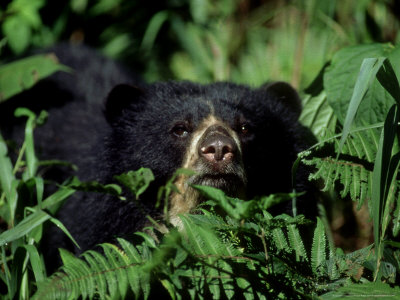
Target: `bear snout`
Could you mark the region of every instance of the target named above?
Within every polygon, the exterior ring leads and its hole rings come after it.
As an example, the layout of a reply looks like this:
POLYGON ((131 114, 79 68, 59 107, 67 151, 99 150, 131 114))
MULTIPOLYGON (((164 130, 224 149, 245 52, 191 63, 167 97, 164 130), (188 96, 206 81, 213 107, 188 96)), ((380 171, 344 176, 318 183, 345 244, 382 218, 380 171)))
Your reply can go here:
POLYGON ((199 156, 202 157, 212 164, 227 163, 231 163, 236 155, 237 149, 235 142, 231 137, 218 133, 207 136, 200 144, 199 149, 199 156))

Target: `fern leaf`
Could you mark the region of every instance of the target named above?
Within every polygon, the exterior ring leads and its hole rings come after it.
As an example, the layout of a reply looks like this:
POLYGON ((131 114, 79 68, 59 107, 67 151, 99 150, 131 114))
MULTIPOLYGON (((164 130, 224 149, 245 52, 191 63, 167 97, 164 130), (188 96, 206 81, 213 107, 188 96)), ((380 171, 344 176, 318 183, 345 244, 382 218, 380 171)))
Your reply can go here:
POLYGON ((141 245, 136 248, 123 239, 118 239, 122 248, 109 244, 102 244, 103 254, 90 250, 82 254, 82 258, 78 258, 64 250, 60 250, 64 265, 61 271, 52 276, 39 285, 39 289, 35 297, 37 299, 65 299, 74 298, 91 299, 99 297, 101 299, 109 298, 114 299, 125 299, 129 287, 137 299, 141 297, 148 299, 150 292, 150 274, 143 271, 145 266, 152 255, 148 248, 145 241, 141 245))
POLYGON ((339 279, 340 274, 339 273, 337 265, 337 259, 333 249, 329 249, 329 259, 327 262, 327 269, 329 277, 331 280, 335 280, 339 279))
POLYGON ((288 233, 289 241, 291 246, 295 251, 296 257, 296 261, 300 261, 300 257, 308 261, 308 259, 303 242, 300 235, 298 228, 294 225, 290 225, 286 228, 288 229, 288 233))
POLYGON ((91 268, 91 272, 89 272, 85 278, 92 277, 95 282, 96 289, 101 298, 105 295, 107 294, 107 282, 108 277, 105 277, 104 269, 102 268, 101 263, 99 260, 101 261, 101 254, 98 253, 94 251, 88 251, 84 257, 89 264, 91 268))
POLYGON ((356 129, 352 131, 350 136, 347 138, 342 150, 342 154, 338 160, 334 158, 339 147, 338 140, 339 136, 335 136, 331 133, 327 132, 326 139, 318 144, 316 152, 306 152, 303 161, 306 164, 315 166, 316 172, 310 175, 310 179, 323 179, 325 183, 323 191, 327 191, 333 188, 335 183, 339 181, 343 186, 341 193, 341 198, 349 194, 353 200, 358 202, 359 207, 364 203, 365 199, 371 199, 371 189, 370 184, 372 177, 372 169, 373 163, 377 149, 378 130, 375 128, 381 125, 377 124, 374 126, 368 126, 356 129), (310 159, 306 157, 313 153, 313 157, 310 159))
POLYGON ((311 264, 313 272, 316 273, 318 272, 318 269, 323 263, 326 259, 326 240, 325 229, 323 223, 319 217, 317 217, 317 225, 314 234, 311 252, 311 264))
POLYGON ((130 243, 123 239, 117 239, 122 248, 121 257, 124 261, 125 265, 130 266, 127 270, 128 281, 131 289, 134 293, 137 300, 139 297, 140 293, 143 293, 143 298, 147 299, 150 293, 150 277, 149 273, 145 272, 141 272, 139 268, 134 267, 143 263, 142 258, 140 254, 136 248, 130 243))
POLYGON ((274 229, 272 231, 273 240, 278 250, 284 250, 288 251, 289 247, 285 236, 282 230, 278 228, 274 229))
POLYGON ((119 248, 117 246, 110 244, 103 244, 102 247, 106 256, 108 261, 115 270, 116 274, 115 276, 117 285, 118 293, 118 294, 123 300, 125 298, 128 288, 128 280, 126 274, 127 276, 124 266, 124 260, 122 260, 119 252, 119 248))

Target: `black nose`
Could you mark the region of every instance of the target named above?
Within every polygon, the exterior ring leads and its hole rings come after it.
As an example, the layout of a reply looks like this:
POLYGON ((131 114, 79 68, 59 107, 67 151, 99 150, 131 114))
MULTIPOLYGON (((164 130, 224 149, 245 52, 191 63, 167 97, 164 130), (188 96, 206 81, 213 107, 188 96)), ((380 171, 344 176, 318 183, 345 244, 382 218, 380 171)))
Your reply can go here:
POLYGON ((217 163, 221 162, 228 163, 233 160, 237 150, 236 144, 234 140, 230 136, 218 131, 214 131, 208 133, 200 144, 199 151, 199 155, 203 157, 208 161, 213 163, 217 163))

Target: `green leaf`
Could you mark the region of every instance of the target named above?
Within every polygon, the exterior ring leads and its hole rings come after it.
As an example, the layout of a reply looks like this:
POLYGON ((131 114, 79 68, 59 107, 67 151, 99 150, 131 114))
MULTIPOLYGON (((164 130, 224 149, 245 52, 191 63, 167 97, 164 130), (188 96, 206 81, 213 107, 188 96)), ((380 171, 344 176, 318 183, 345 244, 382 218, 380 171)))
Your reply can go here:
POLYGON ((369 58, 363 60, 360 71, 359 75, 356 82, 348 108, 345 119, 341 139, 339 144, 338 155, 340 154, 344 144, 350 131, 351 127, 360 104, 372 82, 375 78, 378 71, 384 62, 385 58, 369 58))
MULTIPOLYGON (((385 233, 382 230, 381 226, 383 218, 384 206, 388 195, 392 180, 390 177, 397 176, 394 172, 393 168, 390 167, 391 163, 393 146, 398 130, 399 114, 396 105, 393 105, 388 114, 386 119, 379 143, 378 151, 376 157, 372 178, 372 208, 374 231, 374 238, 376 250, 376 260, 379 267, 379 262, 383 254, 382 251, 383 244, 381 242, 385 233)), ((397 166, 399 162, 392 162, 397 166)), ((376 272, 380 269, 377 267, 376 272)))
POLYGON ((38 226, 42 224, 47 220, 51 218, 51 216, 40 210, 38 210, 25 218, 19 224, 12 228, 0 234, 0 247, 10 242, 20 238, 27 234, 31 231, 38 226))
MULTIPOLYGON (((395 66, 395 70, 399 73, 396 63, 400 60, 400 47, 394 47, 389 44, 370 44, 368 45, 360 45, 344 48, 337 52, 332 59, 331 65, 327 67, 324 77, 324 86, 329 104, 333 109, 340 123, 344 124, 349 105, 359 73, 362 62, 365 58, 371 58, 386 57, 390 59, 395 66)), ((394 102, 392 98, 379 83, 377 80, 374 80, 358 109, 357 116, 354 121, 357 126, 362 126, 366 124, 372 124, 384 121, 386 115, 389 109, 394 102)))
MULTIPOLYGON (((35 83, 57 71, 70 71, 71 69, 59 63, 55 55, 51 54, 41 54, 22 59, 17 61, 0 66, 0 103, 23 91, 32 87, 35 83)), ((33 102, 36 99, 32 99, 33 102)))
POLYGON ((168 15, 168 11, 161 11, 154 14, 149 23, 143 36, 142 42, 140 47, 144 51, 150 51, 153 47, 156 38, 163 24, 167 21, 168 15))
POLYGON ((122 174, 114 177, 117 179, 117 180, 130 189, 130 190, 136 197, 137 200, 141 194, 147 189, 151 182, 155 179, 153 174, 151 170, 147 168, 140 168, 139 170, 135 171, 130 171, 127 173, 122 174))
POLYGON ((1 191, 6 194, 5 195, 7 200, 11 202, 11 189, 12 183, 14 180, 13 169, 12 164, 10 159, 7 155, 7 147, 0 133, 0 166, 1 164, 0 171, 0 181, 1 191))
POLYGON ((34 141, 33 136, 33 131, 36 126, 36 114, 28 109, 24 108, 17 108, 15 112, 15 116, 20 117, 28 117, 25 127, 25 138, 24 143, 26 147, 25 152, 26 162, 27 166, 27 170, 24 174, 24 179, 27 180, 31 178, 36 174, 38 163, 35 153, 34 141))
POLYGON ((37 282, 41 282, 44 280, 45 276, 45 268, 43 262, 40 257, 40 255, 37 248, 33 245, 24 245, 23 247, 25 248, 29 255, 29 260, 31 264, 32 268, 36 281, 37 282))
POLYGON ((50 218, 50 221, 54 224, 61 230, 62 230, 64 234, 66 234, 68 238, 72 241, 77 248, 80 249, 80 247, 79 245, 73 237, 68 230, 63 224, 62 222, 57 219, 53 218, 50 218))
POLYGON ((26 50, 30 43, 31 37, 31 30, 30 25, 27 20, 19 15, 14 15, 9 17, 5 18, 3 25, 2 23, 3 34, 7 37, 9 46, 16 55, 23 53, 26 50))
POLYGON ((109 184, 105 185, 95 181, 84 182, 80 182, 78 178, 74 178, 72 184, 69 184, 68 187, 78 191, 93 192, 101 193, 105 194, 109 194, 117 196, 121 195, 122 191, 121 187, 115 184, 109 184))
POLYGON ((300 261, 300 258, 304 258, 307 262, 308 260, 304 245, 299 232, 298 228, 294 225, 290 225, 287 227, 288 231, 288 236, 290 244, 290 245, 295 252, 296 256, 296 261, 300 261))
POLYGON ((341 135, 333 135, 328 131, 324 140, 313 147, 317 150, 304 152, 299 156, 306 165, 315 165, 315 172, 309 176, 312 180, 322 178, 325 183, 323 191, 331 190, 339 180, 342 185, 340 196, 344 197, 350 193, 351 199, 358 202, 359 206, 363 204, 366 199, 370 199, 371 191, 371 187, 372 171, 378 144, 379 134, 378 128, 383 126, 379 123, 368 126, 364 126, 351 130, 348 138, 342 149, 343 158, 335 159, 338 151, 338 144, 337 140, 341 135))
POLYGON ((335 130, 336 123, 337 119, 335 115, 333 110, 328 103, 327 98, 325 92, 321 92, 318 96, 308 96, 304 99, 303 104, 303 108, 299 121, 305 126, 311 130, 315 136, 319 139, 323 136, 327 129, 333 131, 335 130))
POLYGON ((383 65, 380 69, 377 74, 377 78, 382 86, 387 90, 397 103, 398 106, 400 106, 400 87, 398 79, 394 70, 389 60, 385 60, 383 65))
POLYGON ((63 201, 70 196, 75 193, 75 190, 67 187, 62 186, 61 188, 54 193, 49 196, 44 200, 42 202, 40 206, 36 206, 35 208, 46 209, 52 209, 53 207, 58 208, 58 207, 61 203, 63 201))
MULTIPOLYGON (((236 198, 232 198, 225 195, 223 191, 213 187, 208 186, 204 186, 194 185, 193 187, 199 191, 206 199, 215 201, 228 215, 237 220, 246 219, 251 215, 252 210, 258 206, 258 203, 255 201, 246 201, 240 200, 236 198)), ((267 198, 262 202, 266 203, 271 199, 267 198)))
POLYGON ((318 269, 326 260, 326 238, 325 229, 323 223, 319 217, 317 217, 317 225, 314 234, 311 252, 311 263, 312 269, 314 273, 317 273, 318 269))
POLYGON ((321 299, 326 300, 340 299, 353 300, 358 300, 363 298, 368 299, 383 299, 394 300, 400 298, 400 288, 398 287, 392 288, 387 284, 379 282, 368 282, 361 284, 354 283, 338 288, 337 290, 320 296, 321 299))

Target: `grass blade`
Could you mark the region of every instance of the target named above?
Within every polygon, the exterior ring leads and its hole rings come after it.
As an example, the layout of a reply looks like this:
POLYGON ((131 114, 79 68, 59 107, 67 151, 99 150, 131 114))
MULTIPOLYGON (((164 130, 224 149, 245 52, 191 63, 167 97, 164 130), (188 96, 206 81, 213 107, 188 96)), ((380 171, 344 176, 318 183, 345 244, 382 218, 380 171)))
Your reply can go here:
POLYGON ((375 78, 377 73, 386 59, 387 58, 368 58, 363 60, 358 78, 353 91, 352 97, 350 101, 343 128, 342 136, 340 141, 338 154, 339 155, 350 131, 351 125, 352 124, 359 106, 369 87, 372 82, 375 78))
POLYGON ((43 211, 39 210, 32 214, 27 217, 16 226, 4 232, 0 236, 0 246, 2 246, 21 237, 22 237, 47 220, 50 219, 50 215, 49 215, 43 211))

